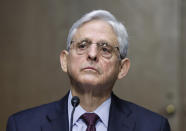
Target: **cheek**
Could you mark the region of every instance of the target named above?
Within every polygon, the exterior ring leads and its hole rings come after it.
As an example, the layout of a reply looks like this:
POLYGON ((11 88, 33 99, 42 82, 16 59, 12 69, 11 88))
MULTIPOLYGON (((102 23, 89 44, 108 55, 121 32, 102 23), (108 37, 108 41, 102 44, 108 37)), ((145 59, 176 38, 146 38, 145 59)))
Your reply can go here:
POLYGON ((73 56, 69 56, 68 65, 68 71, 72 73, 72 72, 77 73, 80 68, 82 64, 82 58, 77 57, 79 58, 73 56))
MULTIPOLYGON (((70 72, 71 73, 72 71, 73 73, 76 68, 75 67, 76 59, 72 58, 74 57, 69 56, 68 63, 68 72, 70 72)), ((77 64, 78 64, 78 63, 77 62, 77 64)))
POLYGON ((104 73, 107 75, 113 75, 117 73, 118 73, 118 64, 115 63, 117 62, 108 62, 103 64, 102 63, 102 68, 104 73))

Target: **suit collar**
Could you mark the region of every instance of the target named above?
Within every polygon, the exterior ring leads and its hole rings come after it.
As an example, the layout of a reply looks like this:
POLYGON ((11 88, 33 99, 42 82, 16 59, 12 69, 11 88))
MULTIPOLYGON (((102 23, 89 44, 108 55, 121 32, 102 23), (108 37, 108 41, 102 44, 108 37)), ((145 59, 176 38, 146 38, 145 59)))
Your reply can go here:
MULTIPOLYGON (((111 98, 111 103, 109 117, 108 127, 108 131, 124 131, 122 130, 129 131, 134 131, 135 125, 135 119, 132 111, 129 106, 128 102, 121 100, 112 93, 111 98)), ((69 93, 68 92, 66 96, 65 96, 59 101, 54 104, 56 105, 52 107, 47 111, 49 111, 47 117, 48 121, 43 124, 41 128, 42 128, 42 131, 61 131, 61 130, 65 131, 69 131, 68 109, 68 97, 69 93)))
POLYGON ((47 117, 48 121, 43 124, 41 128, 42 128, 42 131, 61 131, 63 128, 63 131, 69 131, 69 127, 68 114, 68 97, 69 93, 67 93, 60 101, 56 102, 54 106, 49 109, 48 112, 47 117))
POLYGON ((129 104, 125 101, 122 100, 117 97, 112 93, 111 98, 111 105, 110 110, 108 127, 108 131, 116 131, 114 130, 120 131, 124 131, 122 130, 129 131, 133 131, 135 127, 135 119, 132 111, 129 106, 129 104))

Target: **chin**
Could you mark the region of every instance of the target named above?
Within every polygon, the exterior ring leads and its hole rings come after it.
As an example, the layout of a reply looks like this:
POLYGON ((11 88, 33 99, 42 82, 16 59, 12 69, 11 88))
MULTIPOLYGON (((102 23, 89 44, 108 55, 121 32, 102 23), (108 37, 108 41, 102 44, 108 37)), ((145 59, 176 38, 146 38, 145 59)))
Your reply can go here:
POLYGON ((78 79, 79 83, 81 83, 83 85, 87 85, 94 86, 101 85, 103 81, 102 81, 97 77, 79 77, 78 79))
POLYGON ((97 81, 91 80, 82 80, 81 83, 85 85, 89 85, 92 86, 90 85, 94 86, 102 84, 101 83, 97 81))
POLYGON ((93 84, 100 83, 102 81, 97 77, 93 76, 95 77, 86 77, 80 78, 80 81, 83 83, 89 83, 95 85, 93 84))

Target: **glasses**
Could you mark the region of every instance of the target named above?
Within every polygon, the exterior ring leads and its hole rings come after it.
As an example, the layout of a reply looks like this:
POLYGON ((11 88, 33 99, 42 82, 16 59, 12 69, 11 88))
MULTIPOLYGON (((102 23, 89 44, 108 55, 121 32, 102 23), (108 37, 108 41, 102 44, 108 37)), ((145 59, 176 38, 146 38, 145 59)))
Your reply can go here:
POLYGON ((74 49, 76 50, 77 54, 82 55, 88 53, 90 45, 95 44, 97 45, 97 50, 99 54, 103 57, 108 58, 108 59, 111 58, 114 53, 116 53, 116 49, 115 51, 116 48, 118 53, 119 53, 119 47, 116 46, 116 47, 110 45, 106 42, 103 42, 93 43, 89 40, 83 40, 79 42, 71 41, 71 43, 74 49), (73 43, 75 44, 72 44, 73 43))

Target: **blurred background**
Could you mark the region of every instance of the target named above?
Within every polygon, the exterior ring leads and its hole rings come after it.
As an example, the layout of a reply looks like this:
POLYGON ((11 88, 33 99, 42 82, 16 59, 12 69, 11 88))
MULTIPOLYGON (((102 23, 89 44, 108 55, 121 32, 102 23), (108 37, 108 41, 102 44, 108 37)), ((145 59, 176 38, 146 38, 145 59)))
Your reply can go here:
POLYGON ((124 23, 128 30, 129 36, 129 52, 128 56, 131 60, 131 68, 128 75, 123 79, 117 82, 114 89, 115 93, 122 98, 143 106, 168 118, 171 125, 172 131, 186 131, 186 51, 186 1, 182 0, 93 0, 12 0, 0 0, 0 131, 6 131, 6 121, 11 114, 28 108, 57 100, 61 98, 68 91, 69 83, 67 75, 61 71, 59 60, 59 55, 62 49, 66 48, 66 40, 69 29, 73 23, 84 14, 95 9, 104 9, 113 13, 117 19, 124 23))

